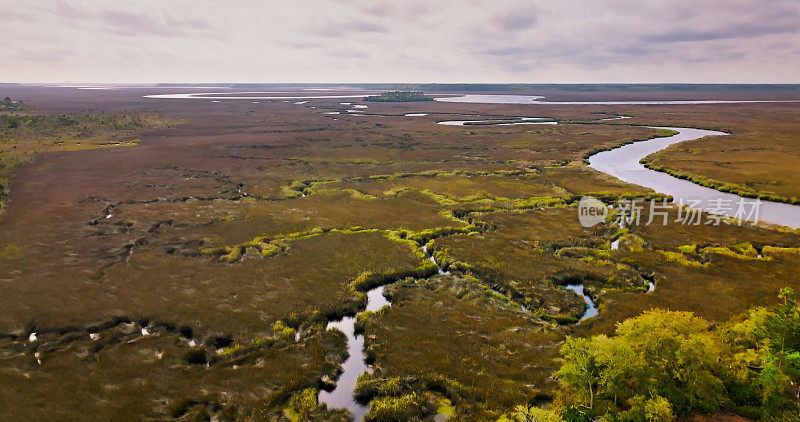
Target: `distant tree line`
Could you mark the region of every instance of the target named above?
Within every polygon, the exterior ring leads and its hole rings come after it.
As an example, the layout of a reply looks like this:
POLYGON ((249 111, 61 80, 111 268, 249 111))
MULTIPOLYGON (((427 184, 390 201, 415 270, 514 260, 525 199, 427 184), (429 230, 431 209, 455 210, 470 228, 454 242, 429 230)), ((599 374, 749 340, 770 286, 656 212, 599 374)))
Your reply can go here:
POLYGON ((364 101, 375 102, 408 102, 429 101, 434 100, 430 97, 426 97, 422 91, 388 91, 376 96, 369 96, 364 98, 364 101))

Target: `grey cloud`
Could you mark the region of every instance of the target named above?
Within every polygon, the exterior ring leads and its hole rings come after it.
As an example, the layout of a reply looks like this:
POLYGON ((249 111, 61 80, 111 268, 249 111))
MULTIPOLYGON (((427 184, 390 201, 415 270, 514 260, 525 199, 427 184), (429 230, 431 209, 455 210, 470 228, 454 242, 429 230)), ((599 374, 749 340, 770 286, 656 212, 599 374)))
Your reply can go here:
POLYGON ((502 58, 503 62, 498 65, 506 69, 516 69, 518 64, 510 62, 527 62, 543 53, 547 54, 545 50, 541 49, 541 43, 531 36, 539 21, 540 9, 529 3, 511 5, 507 10, 495 11, 487 14, 482 25, 471 25, 465 29, 463 37, 456 41, 462 50, 472 55, 502 58))
POLYGON ((656 35, 652 35, 641 37, 643 41, 648 42, 661 43, 703 41, 747 38, 751 38, 769 34, 794 33, 800 31, 800 20, 792 25, 782 25, 754 23, 744 23, 714 30, 699 30, 691 29, 656 35))
POLYGON ((36 20, 35 14, 28 10, 14 10, 5 9, 3 12, 3 22, 5 26, 10 22, 32 22, 36 20), (28 11, 30 13, 24 13, 28 11))
POLYGON ((382 1, 368 2, 366 5, 358 7, 359 12, 371 18, 386 19, 395 19, 399 18, 409 22, 425 18, 431 11, 431 2, 423 1, 404 0, 395 2, 387 1, 382 1))
POLYGON ((15 59, 33 63, 39 63, 44 62, 57 64, 62 63, 75 58, 78 54, 71 51, 65 51, 58 48, 50 47, 48 48, 39 49, 21 48, 13 48, 5 58, 9 60, 15 59))
POLYGON ((134 36, 145 34, 152 34, 166 36, 176 36, 185 35, 192 31, 207 30, 212 27, 208 22, 197 19, 183 19, 175 18, 167 14, 149 11, 137 13, 113 9, 89 10, 75 6, 66 0, 57 0, 55 12, 57 16, 81 21, 85 26, 94 23, 100 23, 108 27, 109 31, 117 35, 134 36))
POLYGON ((386 26, 374 22, 362 21, 357 21, 350 23, 346 24, 349 31, 356 32, 368 32, 385 33, 389 31, 386 26))
POLYGON ((168 36, 186 35, 190 30, 204 30, 210 27, 209 23, 199 20, 183 20, 173 18, 167 15, 163 15, 160 19, 146 14, 133 13, 110 10, 106 10, 99 13, 101 20, 111 27, 113 32, 120 35, 130 36, 134 36, 146 33, 168 36))
POLYGON ((508 10, 491 12, 485 18, 485 24, 478 26, 469 28, 464 41, 468 42, 473 39, 478 40, 479 43, 498 43, 505 48, 510 43, 515 44, 521 33, 536 27, 539 19, 539 11, 534 5, 512 6, 508 10))
POLYGON ((375 34, 388 33, 389 29, 384 25, 377 22, 372 22, 365 20, 354 20, 352 21, 345 21, 329 22, 312 27, 311 32, 321 36, 335 38, 346 36, 353 33, 358 34, 366 34, 371 33, 375 34))
POLYGON ((74 19, 78 19, 83 18, 88 16, 89 14, 82 10, 74 6, 66 0, 57 0, 56 5, 56 13, 61 16, 74 19))
POLYGON ((681 19, 676 19, 672 25, 654 25, 654 29, 641 38, 643 42, 662 43, 723 40, 734 39, 751 39, 768 35, 794 33, 800 31, 800 0, 772 0, 768 2, 758 2, 741 0, 713 1, 707 0, 698 4, 705 7, 697 7, 698 3, 678 2, 685 9, 681 19))
POLYGON ((482 49, 477 49, 476 53, 489 56, 508 57, 508 56, 515 57, 525 57, 533 55, 536 53, 536 49, 529 46, 507 46, 495 48, 493 47, 482 49))
POLYGON ((371 2, 366 6, 360 7, 360 11, 366 15, 381 18, 389 17, 396 13, 396 7, 392 3, 386 2, 371 2))
POLYGON ((370 54, 360 50, 352 49, 336 49, 329 52, 329 55, 339 58, 339 57, 344 58, 369 58, 370 54))
POLYGON ((285 45, 290 48, 302 50, 313 49, 321 48, 323 46, 317 43, 303 42, 290 40, 285 42, 284 46, 285 45))
POLYGON ((53 80, 98 78, 123 82, 133 78, 155 81, 167 75, 179 78, 241 80, 322 79, 326 80, 495 81, 589 82, 638 79, 700 82, 704 78, 742 82, 772 78, 777 82, 797 82, 796 69, 800 67, 800 2, 796 0, 608 0, 602 3, 591 0, 552 1, 548 0, 318 0, 311 2, 250 2, 246 0, 141 0, 111 3, 106 0, 54 0, 26 3, 13 0, 0 0, 0 4, 14 4, 6 18, 0 52, 7 66, 0 67, 0 81, 48 77, 53 80))
POLYGON ((516 31, 525 30, 535 27, 538 21, 538 15, 537 10, 533 7, 525 7, 510 11, 503 14, 499 17, 498 22, 502 29, 516 31))
POLYGON ((489 18, 492 25, 476 30, 459 42, 462 49, 480 60, 489 60, 496 68, 511 72, 518 72, 533 66, 557 63, 583 69, 594 69, 611 66, 626 66, 632 69, 670 60, 674 66, 682 61, 693 66, 729 62, 745 61, 770 49, 764 46, 756 47, 756 40, 763 38, 773 39, 800 32, 799 1, 774 0, 774 8, 767 4, 733 0, 724 2, 713 0, 695 1, 681 0, 645 5, 625 0, 612 1, 600 8, 588 3, 584 9, 572 10, 573 4, 550 5, 546 14, 534 8, 516 7, 513 12, 489 18))
POLYGON ((13 21, 20 22, 20 21, 27 22, 33 22, 35 19, 33 15, 20 13, 12 10, 4 10, 3 13, 4 21, 9 22, 15 22, 13 21))

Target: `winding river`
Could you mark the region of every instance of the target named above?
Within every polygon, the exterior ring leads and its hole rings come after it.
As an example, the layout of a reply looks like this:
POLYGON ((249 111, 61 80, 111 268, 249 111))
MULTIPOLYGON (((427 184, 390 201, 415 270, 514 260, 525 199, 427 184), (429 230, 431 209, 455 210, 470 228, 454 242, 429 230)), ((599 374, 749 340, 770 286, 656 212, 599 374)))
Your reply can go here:
POLYGON ((800 227, 800 206, 783 203, 761 200, 758 206, 751 205, 756 200, 707 188, 686 180, 682 180, 665 173, 647 169, 640 160, 671 145, 681 142, 698 139, 708 136, 722 136, 727 134, 723 132, 702 129, 675 127, 651 127, 655 129, 665 129, 677 131, 676 135, 637 142, 606 151, 600 152, 589 157, 589 166, 594 169, 613 176, 622 181, 653 189, 657 192, 673 196, 675 202, 689 205, 693 208, 733 217, 741 217, 745 220, 756 220, 785 226, 795 229, 800 227), (741 200, 744 204, 741 211, 738 206, 741 200))
MULTIPOLYGON (((772 201, 761 200, 755 205, 755 200, 701 186, 692 182, 674 177, 669 174, 648 169, 639 161, 676 143, 703 138, 707 136, 724 136, 728 133, 704 129, 677 127, 652 127, 654 129, 664 129, 679 132, 673 136, 658 138, 637 142, 597 153, 589 157, 589 167, 610 175, 622 181, 642 186, 673 197, 675 202, 718 215, 723 215, 749 221, 759 221, 786 226, 795 229, 800 228, 800 206, 772 201)), ((527 117, 518 117, 516 123, 505 120, 477 120, 441 121, 437 124, 457 126, 477 125, 558 124, 554 121, 542 121, 547 118, 527 117)), ((467 96, 461 97, 450 97, 446 100, 462 99, 466 102, 484 102, 495 103, 491 97, 513 97, 497 101, 497 103, 537 103, 539 97, 528 97, 524 102, 517 96, 467 96)), ((795 101, 668 101, 632 102, 595 102, 590 104, 695 104, 718 103, 764 102, 797 102, 795 101)), ((629 118, 629 116, 618 116, 600 119, 606 121, 629 118)))
MULTIPOLYGON (((465 103, 506 104, 572 105, 677 105, 710 104, 770 103, 796 103, 800 100, 640 100, 618 101, 543 101, 544 96, 528 95, 494 94, 468 94, 443 97, 433 97, 435 101, 442 102, 465 103)), ((309 95, 292 91, 229 91, 227 92, 213 92, 157 94, 144 95, 143 98, 162 99, 176 99, 227 100, 252 100, 256 99, 275 100, 300 100, 361 98, 380 95, 378 93, 367 91, 357 94, 309 95)), ((80 89, 120 89, 120 87, 76 87, 80 89)), ((199 87, 186 87, 186 89, 195 89, 199 87)), ((325 89, 316 89, 316 91, 325 91, 325 89)), ((351 103, 340 103, 345 106, 351 103)))

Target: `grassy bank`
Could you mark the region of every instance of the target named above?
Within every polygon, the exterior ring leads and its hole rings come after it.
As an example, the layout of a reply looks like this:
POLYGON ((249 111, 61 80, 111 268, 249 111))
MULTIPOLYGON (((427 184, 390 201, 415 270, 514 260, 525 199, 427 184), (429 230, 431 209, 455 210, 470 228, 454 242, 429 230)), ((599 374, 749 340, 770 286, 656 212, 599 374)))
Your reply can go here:
POLYGON ((723 182, 702 176, 692 174, 673 168, 661 165, 653 164, 647 157, 639 161, 647 168, 656 171, 663 172, 680 179, 687 180, 699 185, 722 192, 731 193, 742 197, 755 198, 776 202, 800 205, 800 198, 795 195, 790 197, 775 193, 759 192, 749 187, 723 182))

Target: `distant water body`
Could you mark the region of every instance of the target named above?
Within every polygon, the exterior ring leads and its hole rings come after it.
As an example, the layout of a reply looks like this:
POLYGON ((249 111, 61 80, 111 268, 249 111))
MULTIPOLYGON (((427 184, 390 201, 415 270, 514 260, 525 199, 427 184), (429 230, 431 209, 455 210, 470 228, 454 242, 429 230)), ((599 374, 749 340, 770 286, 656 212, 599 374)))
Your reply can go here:
MULTIPOLYGON (((467 94, 459 96, 435 97, 434 100, 440 102, 464 103, 505 104, 572 105, 675 105, 698 104, 728 104, 751 103, 796 103, 800 100, 658 100, 636 101, 543 101, 544 96, 524 95, 467 94)), ((375 93, 328 95, 299 95, 295 92, 275 91, 265 91, 239 92, 234 91, 230 92, 178 93, 145 95, 144 98, 163 99, 235 100, 300 100, 360 98, 379 95, 375 93)))
POLYGON ((453 97, 438 97, 434 98, 435 101, 457 103, 513 104, 565 105, 680 105, 703 104, 728 104, 751 103, 795 103, 800 102, 800 100, 655 100, 633 101, 541 101, 546 97, 540 96, 508 95, 477 95, 470 94, 466 95, 453 97))
POLYGON ((145 98, 164 99, 182 99, 243 100, 263 99, 270 100, 296 100, 329 99, 361 98, 376 95, 378 94, 340 95, 290 95, 294 93, 275 91, 273 92, 233 92, 223 93, 219 92, 205 93, 186 93, 164 94, 154 94, 142 96, 145 98), (289 95, 271 95, 284 93, 289 95))

